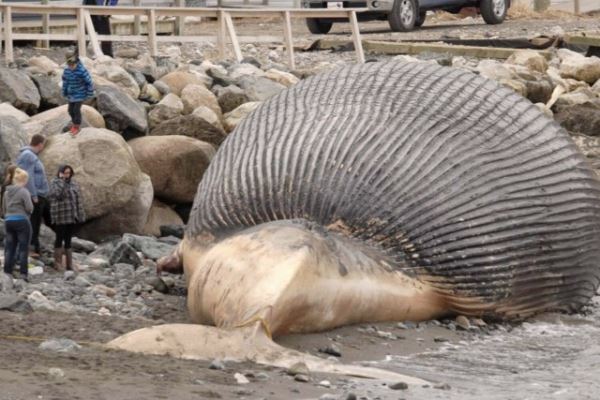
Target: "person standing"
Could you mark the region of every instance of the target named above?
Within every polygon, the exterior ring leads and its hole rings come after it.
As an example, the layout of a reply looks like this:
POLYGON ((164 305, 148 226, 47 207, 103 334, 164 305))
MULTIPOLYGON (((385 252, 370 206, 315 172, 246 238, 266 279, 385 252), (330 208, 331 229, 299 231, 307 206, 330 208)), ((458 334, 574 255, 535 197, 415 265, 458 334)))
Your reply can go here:
POLYGON ((94 95, 94 90, 92 78, 87 70, 83 65, 75 52, 67 54, 67 67, 64 69, 62 79, 62 94, 68 101, 68 110, 72 123, 69 133, 74 137, 79 133, 82 120, 81 110, 83 102, 94 95))
POLYGON ((21 149, 16 161, 17 166, 27 172, 29 179, 26 186, 34 206, 33 212, 31 215, 31 245, 33 248, 33 257, 39 257, 41 250, 39 238, 40 227, 43 219, 48 226, 50 223, 49 211, 46 206, 48 204, 46 199, 49 189, 44 167, 38 156, 45 146, 45 137, 39 134, 34 134, 30 141, 30 145, 21 149))
MULTIPOLYGON (((91 17, 94 28, 97 34, 102 35, 111 35, 110 16, 108 15, 92 15, 91 17)), ((94 6, 115 6, 118 4, 118 0, 83 0, 83 5, 94 6)), ((114 57, 113 55, 112 42, 110 41, 101 41, 101 49, 104 55, 114 57)))
POLYGON ((54 247, 54 268, 57 270, 62 270, 63 253, 66 257, 66 270, 77 270, 72 261, 72 256, 71 241, 76 225, 85 221, 85 212, 83 206, 81 191, 79 186, 73 179, 74 172, 72 167, 68 165, 59 166, 57 177, 52 180, 49 193, 50 209, 51 216, 55 230, 56 236, 54 247))
POLYGON ((4 273, 12 276, 15 262, 18 262, 20 269, 20 277, 28 282, 28 247, 31 235, 31 228, 29 217, 34 209, 30 194, 25 187, 28 181, 28 173, 17 167, 13 172, 12 180, 6 188, 2 200, 2 209, 5 216, 5 254, 4 273))

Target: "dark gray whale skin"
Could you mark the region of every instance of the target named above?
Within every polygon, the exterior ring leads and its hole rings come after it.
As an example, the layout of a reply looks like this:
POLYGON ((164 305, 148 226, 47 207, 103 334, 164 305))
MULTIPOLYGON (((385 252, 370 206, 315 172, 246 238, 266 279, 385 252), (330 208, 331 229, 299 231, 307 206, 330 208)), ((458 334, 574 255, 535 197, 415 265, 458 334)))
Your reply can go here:
POLYGON ((595 294, 600 282, 600 181, 564 130, 530 102, 506 88, 467 71, 420 63, 389 62, 350 66, 310 78, 266 101, 238 126, 220 148, 199 186, 185 237, 213 237, 216 241, 243 229, 276 220, 303 221, 337 231, 370 246, 393 260, 392 267, 433 287, 445 297, 452 312, 506 318, 518 318, 546 310, 576 311, 595 294))

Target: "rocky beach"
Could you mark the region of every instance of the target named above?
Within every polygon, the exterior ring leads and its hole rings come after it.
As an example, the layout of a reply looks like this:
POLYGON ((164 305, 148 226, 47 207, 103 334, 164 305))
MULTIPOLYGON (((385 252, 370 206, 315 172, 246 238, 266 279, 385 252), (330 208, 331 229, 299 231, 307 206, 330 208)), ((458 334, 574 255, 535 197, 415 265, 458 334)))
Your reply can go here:
MULTIPOLYGON (((61 79, 66 45, 43 51, 27 45, 16 49, 16 65, 0 66, 0 171, 13 160, 32 135, 40 132, 49 139, 41 157, 50 180, 63 162, 72 165, 83 193, 87 221, 78 229, 73 246, 78 272, 52 269, 53 231, 43 226, 41 237, 43 251, 40 259, 30 259, 30 283, 0 273, 0 400, 43 399, 320 399, 477 398, 480 393, 450 374, 438 373, 417 359, 454 348, 465 356, 476 343, 506 339, 525 328, 519 323, 498 323, 463 317, 421 323, 403 322, 349 326, 328 332, 276 338, 281 345, 338 362, 371 365, 428 380, 432 383, 416 388, 401 382, 385 382, 312 372, 301 368, 287 370, 224 359, 200 361, 128 353, 106 349, 101 345, 131 330, 166 323, 187 323, 185 281, 181 275, 156 274, 156 262, 180 243, 200 179, 223 141, 262 102, 312 75, 354 62, 354 52, 341 49, 298 52, 295 71, 285 66, 285 49, 279 45, 243 44, 244 61, 218 60, 212 44, 160 45, 158 58, 149 58, 143 46, 116 45, 115 58, 83 59, 94 80, 97 96, 83 107, 83 129, 75 140, 65 133, 69 126, 66 102, 61 95, 61 79)), ((564 127, 600 175, 600 59, 575 48, 551 48, 547 57, 528 49, 519 50, 506 60, 481 59, 443 54, 398 55, 367 54, 368 61, 396 60, 433 63, 469 70, 514 90, 564 127)), ((558 16, 527 20, 516 17, 493 29, 483 24, 479 16, 460 19, 433 16, 418 33, 389 34, 380 22, 360 25, 366 36, 376 39, 522 37, 557 36, 600 28, 595 18, 558 16)), ((598 299, 579 316, 549 314, 530 321, 533 326, 569 327, 587 326, 594 335, 599 330, 598 299)), ((583 378, 570 386, 556 383, 567 395, 558 398, 591 398, 598 385, 583 378)), ((571 339, 573 352, 581 352, 586 366, 598 369, 599 345, 591 341, 587 353, 571 339)), ((553 392, 533 389, 529 398, 540 399, 553 392)), ((335 26, 334 37, 347 34, 347 25, 335 26)), ((314 38, 305 34, 300 41, 307 49, 314 38)), ((551 377, 543 376, 537 381, 551 388, 551 377)), ((4 221, 0 219, 0 241, 4 240, 4 221)), ((273 22, 260 27, 266 30, 279 26, 273 22)), ((491 357, 497 360, 504 350, 500 348, 491 357)), ((504 398, 521 398, 517 392, 504 398)))

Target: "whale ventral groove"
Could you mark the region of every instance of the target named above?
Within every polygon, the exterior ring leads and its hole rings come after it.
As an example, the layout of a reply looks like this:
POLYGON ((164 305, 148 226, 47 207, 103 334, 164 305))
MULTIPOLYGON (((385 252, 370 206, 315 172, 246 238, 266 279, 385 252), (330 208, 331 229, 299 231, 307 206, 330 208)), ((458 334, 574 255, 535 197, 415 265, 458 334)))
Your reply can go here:
MULTIPOLYGON (((332 234, 332 247, 344 240, 355 243, 371 257, 385 261, 390 269, 421 280, 445 298, 451 311, 467 314, 506 317, 526 316, 544 310, 576 310, 589 301, 600 284, 600 181, 566 132, 531 103, 514 92, 471 72, 422 63, 384 62, 346 67, 311 77, 263 103, 228 136, 213 159, 198 188, 186 235, 189 240, 208 234, 216 241, 248 228, 275 221, 300 224, 326 239, 332 234)), ((340 275, 347 273, 347 266, 340 264, 340 275)))

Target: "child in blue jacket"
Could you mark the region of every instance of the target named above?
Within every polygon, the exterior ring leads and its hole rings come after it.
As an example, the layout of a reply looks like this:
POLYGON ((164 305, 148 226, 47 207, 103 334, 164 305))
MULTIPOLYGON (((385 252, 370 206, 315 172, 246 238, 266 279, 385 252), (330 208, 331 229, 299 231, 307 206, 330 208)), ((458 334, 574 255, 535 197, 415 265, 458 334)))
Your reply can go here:
POLYGON ((93 83, 90 74, 80 61, 77 54, 67 54, 67 66, 64 70, 62 78, 62 94, 68 101, 68 111, 72 121, 72 125, 70 129, 70 133, 74 138, 79 132, 82 119, 81 111, 82 103, 88 98, 93 97, 94 93, 93 83))

